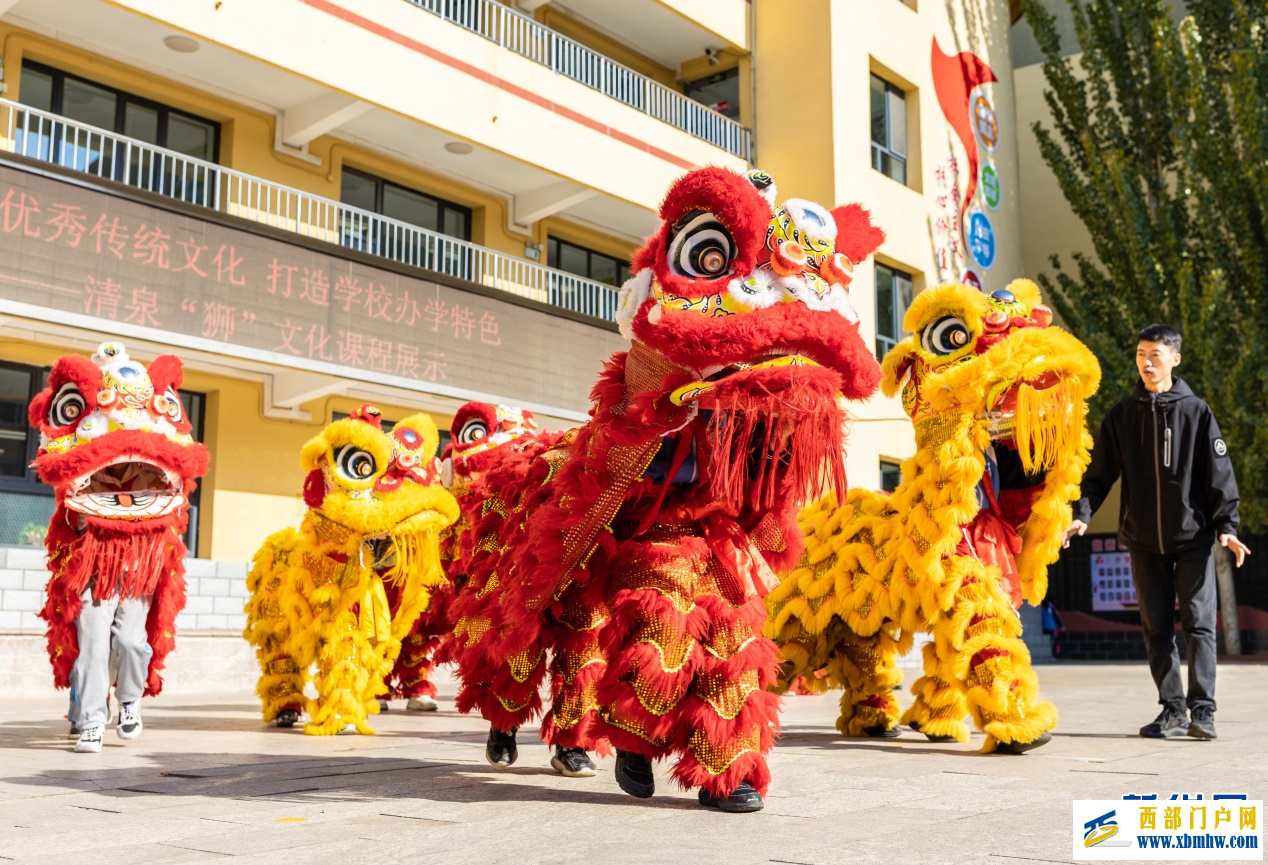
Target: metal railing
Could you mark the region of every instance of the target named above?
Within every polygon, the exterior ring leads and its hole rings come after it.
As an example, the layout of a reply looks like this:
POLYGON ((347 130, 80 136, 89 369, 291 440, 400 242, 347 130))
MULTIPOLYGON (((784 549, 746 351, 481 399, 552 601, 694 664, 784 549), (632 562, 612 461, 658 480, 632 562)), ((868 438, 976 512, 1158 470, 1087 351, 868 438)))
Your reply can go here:
POLYGON ((746 160, 751 157, 751 135, 748 129, 735 121, 546 27, 527 15, 493 0, 406 0, 415 5, 538 63, 746 160))
POLYGON ((618 288, 485 248, 479 245, 272 182, 37 109, 0 99, 4 134, 0 149, 217 211, 396 262, 447 275, 606 321, 614 321, 618 288))

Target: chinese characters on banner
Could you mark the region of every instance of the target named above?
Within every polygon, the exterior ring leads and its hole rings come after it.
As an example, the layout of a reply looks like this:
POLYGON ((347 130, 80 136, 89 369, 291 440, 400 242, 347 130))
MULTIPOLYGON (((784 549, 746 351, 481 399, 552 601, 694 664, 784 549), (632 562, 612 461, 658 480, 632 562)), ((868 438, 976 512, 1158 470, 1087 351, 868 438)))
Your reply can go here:
POLYGON ((358 263, 262 235, 193 218, 0 165, 0 298, 92 317, 107 334, 115 324, 156 330, 150 337, 180 347, 183 336, 215 341, 231 357, 240 347, 273 353, 302 368, 306 362, 338 365, 352 379, 367 373, 395 376, 420 383, 454 387, 574 411, 586 410, 585 396, 604 358, 626 345, 614 332, 441 284, 358 263))
POLYGON ((964 271, 965 259, 963 235, 960 223, 961 203, 958 162, 954 154, 950 153, 935 169, 936 189, 934 222, 935 252, 939 283, 959 282, 964 271))

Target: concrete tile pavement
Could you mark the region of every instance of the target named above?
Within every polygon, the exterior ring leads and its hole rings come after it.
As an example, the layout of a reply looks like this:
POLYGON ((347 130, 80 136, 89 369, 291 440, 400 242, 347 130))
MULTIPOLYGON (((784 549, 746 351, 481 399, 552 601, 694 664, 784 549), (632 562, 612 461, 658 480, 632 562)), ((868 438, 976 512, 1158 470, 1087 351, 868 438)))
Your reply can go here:
POLYGON ((782 739, 771 759, 775 779, 766 810, 757 815, 726 815, 700 809, 693 797, 664 784, 649 803, 627 797, 614 785, 608 759, 594 779, 564 779, 548 768, 549 751, 522 733, 519 763, 505 772, 483 763, 484 723, 458 714, 446 700, 439 714, 406 714, 400 704, 372 721, 379 736, 316 738, 261 726, 250 694, 163 697, 144 703, 146 730, 141 739, 124 743, 109 732, 101 755, 72 754, 60 699, 29 699, 0 706, 0 862, 65 865, 101 858, 155 864, 225 860, 244 863, 610 863, 766 865, 834 865, 838 863, 1014 863, 1070 861, 1070 801, 1075 798, 1117 798, 1126 793, 1247 793, 1254 799, 1268 795, 1268 665, 1221 665, 1218 742, 1142 740, 1134 732, 1158 711, 1146 668, 1142 665, 1045 665, 1040 671, 1043 692, 1063 714, 1054 743, 1025 757, 979 756, 980 736, 968 745, 933 745, 910 731, 891 741, 844 740, 834 732, 835 696, 786 699, 782 739))

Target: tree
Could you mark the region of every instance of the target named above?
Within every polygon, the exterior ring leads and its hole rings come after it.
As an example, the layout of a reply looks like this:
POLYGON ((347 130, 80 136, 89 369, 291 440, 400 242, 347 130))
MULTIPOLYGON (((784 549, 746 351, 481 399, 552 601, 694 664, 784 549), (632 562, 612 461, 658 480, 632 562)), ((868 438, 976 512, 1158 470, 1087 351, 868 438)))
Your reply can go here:
POLYGON ((1101 359, 1106 377, 1093 407, 1093 422, 1127 393, 1137 378, 1132 359, 1135 336, 1149 322, 1177 325, 1185 339, 1181 376, 1214 408, 1238 474, 1244 524, 1256 530, 1268 522, 1268 0, 1188 0, 1182 21, 1165 0, 1069 0, 1081 55, 1063 57, 1054 18, 1038 0, 1021 0, 1043 55, 1050 123, 1033 125, 1043 158, 1055 174, 1070 205, 1092 236, 1095 254, 1075 254, 1073 270, 1052 256, 1053 274, 1038 277, 1063 320, 1101 359))

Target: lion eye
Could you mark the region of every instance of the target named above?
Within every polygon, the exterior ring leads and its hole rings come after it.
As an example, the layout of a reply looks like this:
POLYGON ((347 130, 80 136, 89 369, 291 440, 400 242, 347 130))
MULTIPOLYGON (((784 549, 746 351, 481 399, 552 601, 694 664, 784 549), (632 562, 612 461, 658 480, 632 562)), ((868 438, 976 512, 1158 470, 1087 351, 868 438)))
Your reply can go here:
POLYGON ((365 480, 373 476, 376 470, 376 462, 374 456, 368 452, 353 445, 344 445, 336 454, 335 462, 338 472, 350 480, 365 480))
POLYGON ((927 353, 941 356, 953 354, 968 345, 971 339, 971 334, 966 324, 961 319, 951 316, 946 316, 934 322, 925 328, 921 336, 922 346, 927 353))
POLYGON ((180 423, 184 416, 182 400, 174 388, 169 387, 165 393, 167 409, 167 417, 174 423, 180 423))
POLYGON ((477 418, 472 418, 464 423, 460 429, 457 438, 459 443, 464 445, 471 444, 481 441, 487 437, 488 433, 488 428, 486 423, 483 419, 477 418))
POLYGON ((729 275, 733 259, 736 253, 734 240, 723 224, 712 214, 702 212, 689 219, 674 235, 670 242, 669 263, 676 274, 693 278, 714 279, 729 275))
POLYGON ((60 387, 52 400, 49 411, 49 421, 51 426, 62 427, 73 425, 81 418, 87 407, 86 401, 75 384, 68 382, 60 387))

